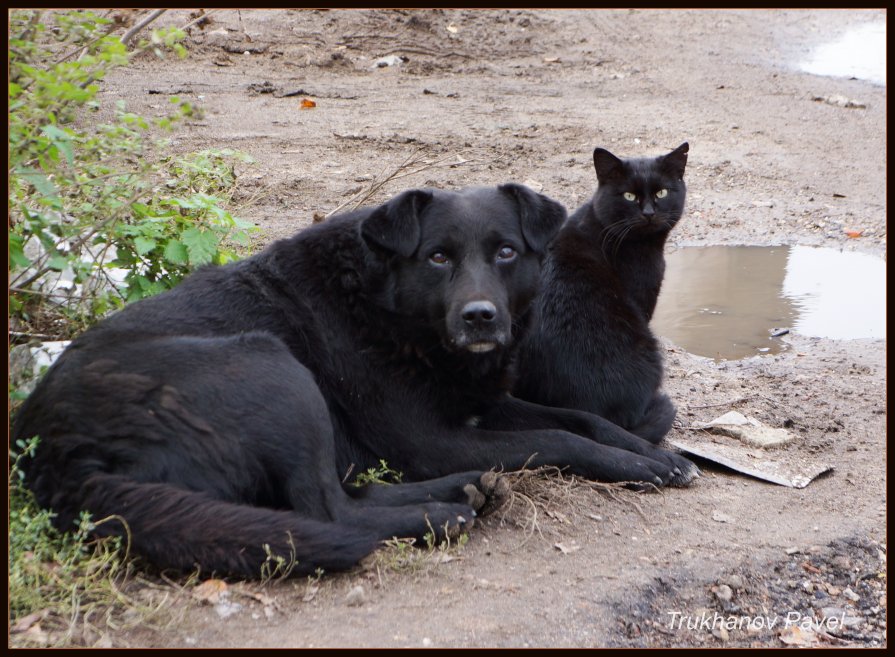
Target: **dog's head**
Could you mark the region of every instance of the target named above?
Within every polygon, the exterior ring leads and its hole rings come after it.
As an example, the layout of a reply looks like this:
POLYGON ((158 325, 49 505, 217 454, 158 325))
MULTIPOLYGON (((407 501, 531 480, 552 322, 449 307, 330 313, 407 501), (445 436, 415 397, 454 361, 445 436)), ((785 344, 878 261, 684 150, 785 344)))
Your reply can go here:
POLYGON ((361 224, 361 233, 368 247, 387 261, 388 277, 383 302, 391 311, 426 322, 436 330, 449 349, 483 354, 512 344, 514 323, 524 315, 537 291, 541 264, 549 243, 565 220, 566 212, 562 205, 521 185, 507 184, 496 188, 468 188, 458 192, 435 190, 413 190, 405 192, 373 211, 361 224))

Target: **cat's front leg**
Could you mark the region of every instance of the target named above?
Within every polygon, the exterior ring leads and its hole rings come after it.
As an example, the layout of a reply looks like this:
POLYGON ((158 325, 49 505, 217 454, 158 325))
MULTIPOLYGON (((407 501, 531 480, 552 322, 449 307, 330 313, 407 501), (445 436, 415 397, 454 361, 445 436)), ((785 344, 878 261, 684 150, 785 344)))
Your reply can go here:
POLYGON ((521 431, 535 429, 560 429, 583 436, 599 443, 635 453, 667 465, 674 474, 670 483, 679 486, 688 484, 699 475, 699 470, 695 464, 681 455, 658 447, 599 416, 583 411, 544 406, 526 401, 507 395, 504 400, 491 408, 487 414, 481 417, 478 424, 479 428, 521 431))

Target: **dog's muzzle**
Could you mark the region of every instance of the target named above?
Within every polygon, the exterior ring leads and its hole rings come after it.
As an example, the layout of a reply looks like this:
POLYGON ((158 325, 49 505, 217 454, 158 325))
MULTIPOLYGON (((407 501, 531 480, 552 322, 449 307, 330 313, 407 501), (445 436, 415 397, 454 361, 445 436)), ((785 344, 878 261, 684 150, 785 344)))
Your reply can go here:
POLYGON ((473 353, 486 353, 506 344, 509 336, 509 332, 501 319, 501 314, 493 302, 486 300, 475 300, 466 303, 459 311, 459 321, 453 333, 453 343, 458 348, 467 350, 473 353))

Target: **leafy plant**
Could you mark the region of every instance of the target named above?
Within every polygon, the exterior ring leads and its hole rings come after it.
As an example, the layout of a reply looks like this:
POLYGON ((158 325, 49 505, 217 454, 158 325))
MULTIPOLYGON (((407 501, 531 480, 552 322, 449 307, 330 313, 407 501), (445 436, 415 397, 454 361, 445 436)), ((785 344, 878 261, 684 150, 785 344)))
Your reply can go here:
POLYGON ((161 53, 164 46, 183 56, 182 30, 158 31, 130 52, 114 34, 115 22, 88 11, 15 11, 9 16, 8 106, 9 120, 9 304, 13 333, 69 337, 113 308, 175 286, 192 268, 209 263, 222 264, 236 258, 235 247, 247 245, 251 225, 233 216, 225 207, 236 183, 233 163, 249 159, 231 150, 211 150, 186 156, 165 156, 166 142, 158 137, 181 119, 196 115, 197 108, 173 96, 169 115, 152 121, 128 111, 121 100, 105 111, 99 101, 99 83, 111 70, 127 64, 134 55, 149 49, 161 53))
POLYGON ((94 522, 84 513, 73 532, 60 532, 52 525, 53 513, 39 507, 25 485, 21 464, 22 460, 33 456, 37 443, 36 438, 26 443, 20 441, 10 453, 9 488, 9 551, 8 596, 12 632, 11 645, 67 645, 77 633, 80 642, 86 637, 100 635, 106 626, 132 625, 146 621, 157 613, 162 607, 139 602, 125 592, 124 584, 130 577, 131 564, 119 538, 89 539, 94 522))
POLYGON ((366 471, 358 474, 353 485, 360 487, 371 484, 388 485, 396 483, 400 483, 403 477, 403 473, 390 468, 384 459, 379 459, 380 466, 368 468, 366 471))

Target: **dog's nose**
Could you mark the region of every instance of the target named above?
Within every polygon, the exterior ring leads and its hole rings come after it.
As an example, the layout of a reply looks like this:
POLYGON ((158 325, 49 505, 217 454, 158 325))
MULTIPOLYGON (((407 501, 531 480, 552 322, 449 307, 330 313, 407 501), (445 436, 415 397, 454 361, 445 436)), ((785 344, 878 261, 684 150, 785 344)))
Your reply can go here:
POLYGON ((468 324, 474 326, 486 325, 492 323, 496 317, 497 313, 497 309, 492 302, 484 300, 468 302, 462 309, 461 314, 462 319, 468 324))

